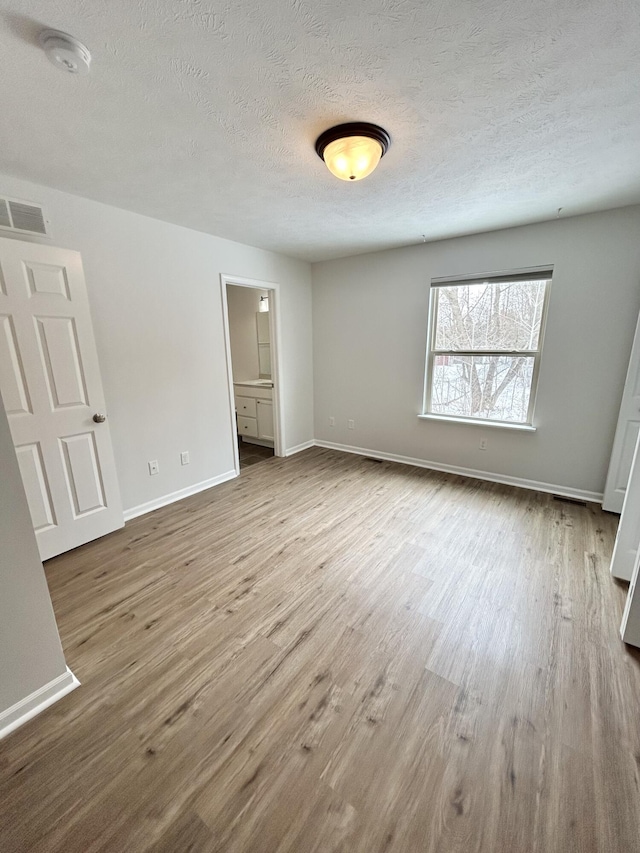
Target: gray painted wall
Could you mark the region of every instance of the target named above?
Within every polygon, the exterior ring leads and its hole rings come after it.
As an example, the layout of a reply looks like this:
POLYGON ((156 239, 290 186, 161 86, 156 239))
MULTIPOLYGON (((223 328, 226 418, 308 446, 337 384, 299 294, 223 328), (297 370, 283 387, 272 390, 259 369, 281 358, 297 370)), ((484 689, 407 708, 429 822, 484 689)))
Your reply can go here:
POLYGON ((42 204, 51 223, 51 244, 79 250, 82 255, 122 497, 125 510, 234 470, 233 437, 229 406, 220 281, 220 273, 280 283, 281 356, 283 368, 280 386, 284 401, 285 450, 313 438, 313 387, 311 329, 311 280, 309 263, 225 240, 19 180, 0 176, 0 193, 42 204), (160 473, 150 478, 146 462, 158 459, 160 473), (190 451, 190 465, 181 467, 179 452, 190 451))
POLYGON ((602 493, 640 301, 640 206, 607 212, 320 263, 313 265, 315 435, 317 439, 597 493, 602 493), (536 432, 531 434, 480 426, 420 421, 416 416, 422 406, 429 286, 432 277, 513 269, 548 264, 555 266, 535 413, 536 432), (479 438, 488 438, 488 450, 479 450, 479 438), (355 430, 347 430, 347 419, 355 420, 355 430), (329 417, 336 417, 336 427, 328 427, 329 417))
POLYGON ((4 407, 0 401, 0 690, 0 714, 67 671, 45 578, 4 407))

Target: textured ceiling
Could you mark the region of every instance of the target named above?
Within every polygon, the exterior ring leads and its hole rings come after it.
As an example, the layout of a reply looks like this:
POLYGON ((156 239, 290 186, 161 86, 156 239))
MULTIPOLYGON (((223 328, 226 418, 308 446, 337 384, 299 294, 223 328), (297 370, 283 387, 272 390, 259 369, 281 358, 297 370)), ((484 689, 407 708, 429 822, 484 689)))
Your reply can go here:
POLYGON ((5 0, 0 16, 0 45, 3 83, 0 92, 0 171, 223 237, 313 260, 433 239, 554 218, 557 207, 569 215, 640 202, 640 4, 635 0, 295 0, 5 0), (386 127, 393 144, 373 176, 352 185, 333 178, 314 152, 313 141, 328 126, 350 120, 368 120, 386 127), (89 46, 93 59, 91 76, 78 79, 54 69, 37 45, 37 34, 44 26, 68 31, 89 46))

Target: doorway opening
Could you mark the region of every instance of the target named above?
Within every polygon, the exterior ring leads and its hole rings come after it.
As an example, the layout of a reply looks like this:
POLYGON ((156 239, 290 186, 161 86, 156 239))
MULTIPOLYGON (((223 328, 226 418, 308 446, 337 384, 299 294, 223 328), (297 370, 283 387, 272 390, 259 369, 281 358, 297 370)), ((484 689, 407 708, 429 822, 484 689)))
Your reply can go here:
POLYGON ((276 284, 222 275, 221 280, 225 341, 227 360, 231 424, 234 443, 234 456, 236 473, 275 456, 284 456, 282 432, 281 395, 279 364, 278 313, 278 293, 276 284))

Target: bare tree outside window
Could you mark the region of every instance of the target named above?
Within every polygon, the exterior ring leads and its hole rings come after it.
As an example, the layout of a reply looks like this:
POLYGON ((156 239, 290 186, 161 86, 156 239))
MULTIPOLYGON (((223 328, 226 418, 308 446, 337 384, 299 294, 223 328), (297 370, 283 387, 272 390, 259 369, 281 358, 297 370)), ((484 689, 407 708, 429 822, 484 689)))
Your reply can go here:
POLYGON ((526 424, 530 420, 532 388, 535 370, 540 351, 542 322, 548 279, 501 281, 489 281, 436 286, 432 291, 432 312, 431 349, 429 365, 429 414, 526 424))

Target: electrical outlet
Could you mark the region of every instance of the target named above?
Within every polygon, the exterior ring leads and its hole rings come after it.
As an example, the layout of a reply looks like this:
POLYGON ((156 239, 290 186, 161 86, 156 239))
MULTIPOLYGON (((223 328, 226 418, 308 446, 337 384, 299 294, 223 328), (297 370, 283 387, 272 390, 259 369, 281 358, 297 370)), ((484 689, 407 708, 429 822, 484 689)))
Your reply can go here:
POLYGON ((355 429, 355 422, 353 419, 349 419, 348 422, 348 429, 352 429, 351 430, 355 429))
POLYGON ((334 427, 335 425, 335 418, 334 416, 330 416, 329 419, 329 425, 330 427, 334 427))
POLYGON ((482 438, 479 443, 479 449, 483 451, 487 451, 487 440, 486 438, 482 438))
POLYGON ((189 451, 185 451, 180 453, 180 457, 181 465, 188 465, 190 462, 189 451))
POLYGON ((157 460, 153 460, 148 462, 149 472, 150 475, 155 475, 159 473, 159 465, 157 460))

